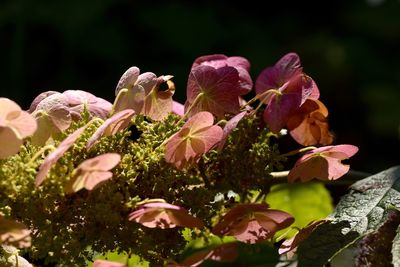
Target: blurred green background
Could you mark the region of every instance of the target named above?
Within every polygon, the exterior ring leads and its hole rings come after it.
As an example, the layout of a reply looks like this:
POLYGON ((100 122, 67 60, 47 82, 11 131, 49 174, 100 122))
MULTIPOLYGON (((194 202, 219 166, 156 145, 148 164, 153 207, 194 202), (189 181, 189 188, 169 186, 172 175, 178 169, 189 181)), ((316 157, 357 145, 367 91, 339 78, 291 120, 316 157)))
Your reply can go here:
POLYGON ((37 94, 46 90, 83 89, 112 101, 115 86, 122 73, 130 66, 137 66, 143 71, 151 71, 157 74, 173 74, 177 87, 176 99, 184 102, 186 81, 193 60, 198 56, 216 53, 245 56, 252 64, 251 73, 254 81, 262 69, 273 64, 287 52, 294 51, 300 55, 305 71, 316 80, 322 94, 322 100, 330 110, 330 125, 336 136, 336 143, 351 143, 360 147, 360 152, 351 162, 354 169, 370 172, 376 172, 400 163, 400 140, 399 136, 400 114, 400 0, 388 0, 320 1, 316 3, 279 1, 242 1, 238 3, 231 1, 158 1, 96 0, 77 1, 12 0, 0 2, 0 95, 13 99, 26 109, 37 94))

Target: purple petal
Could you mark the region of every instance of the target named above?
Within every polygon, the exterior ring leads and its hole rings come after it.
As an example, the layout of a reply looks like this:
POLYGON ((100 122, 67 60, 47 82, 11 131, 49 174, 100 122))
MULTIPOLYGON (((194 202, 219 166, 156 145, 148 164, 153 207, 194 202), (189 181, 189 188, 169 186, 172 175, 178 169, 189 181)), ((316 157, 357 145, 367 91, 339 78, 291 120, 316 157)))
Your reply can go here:
POLYGON ((131 67, 123 74, 118 83, 116 87, 115 94, 116 95, 118 95, 119 91, 124 88, 128 89, 132 89, 136 82, 139 76, 140 72, 139 68, 135 67, 131 67))

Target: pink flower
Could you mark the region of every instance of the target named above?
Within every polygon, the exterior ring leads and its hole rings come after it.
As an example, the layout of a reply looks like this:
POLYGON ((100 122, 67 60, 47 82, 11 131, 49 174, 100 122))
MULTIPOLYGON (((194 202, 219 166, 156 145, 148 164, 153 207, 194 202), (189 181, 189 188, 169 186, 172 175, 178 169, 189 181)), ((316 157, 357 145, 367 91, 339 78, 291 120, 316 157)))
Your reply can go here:
POLYGON ((99 184, 112 178, 112 172, 108 171, 118 165, 121 159, 121 155, 114 153, 106 153, 84 161, 75 169, 75 174, 69 182, 65 188, 65 192, 70 193, 77 192, 83 188, 86 188, 87 190, 91 190, 99 184))
POLYGON ((315 144, 330 145, 333 141, 333 135, 329 131, 329 127, 327 119, 328 111, 324 104, 318 100, 307 99, 303 105, 290 117, 287 123, 287 127, 289 131, 291 136, 300 144, 304 146, 317 145, 315 144))
POLYGON ((242 95, 247 93, 252 90, 253 83, 251 77, 249 73, 250 69, 250 65, 249 61, 245 58, 237 56, 230 57, 220 54, 210 55, 202 56, 196 59, 192 65, 192 69, 200 65, 209 66, 213 67, 213 68, 217 69, 228 66, 233 67, 238 71, 239 77, 238 81, 240 90, 242 95))
POLYGON ((29 110, 36 119, 39 126, 38 130, 32 138, 32 143, 39 146, 44 145, 49 138, 69 128, 71 124, 72 120, 79 120, 81 117, 81 113, 86 109, 91 116, 98 117, 103 119, 107 117, 112 107, 111 103, 101 98, 95 96, 87 92, 79 90, 68 90, 62 93, 51 91, 42 93, 34 99, 29 110))
POLYGON ((202 221, 195 217, 189 214, 184 208, 174 205, 162 202, 154 202, 150 203, 147 203, 140 206, 134 211, 129 215, 129 220, 134 221, 143 225, 150 228, 173 228, 177 226, 192 228, 203 228, 204 225, 202 221))
POLYGON ((317 99, 319 96, 319 91, 313 80, 308 76, 303 74, 298 55, 294 53, 289 53, 280 59, 273 67, 269 67, 263 70, 256 80, 256 92, 262 102, 264 102, 267 106, 265 109, 263 116, 264 120, 268 125, 272 132, 279 132, 284 126, 292 114, 309 98, 317 99))
POLYGON ((21 110, 20 106, 13 101, 6 98, 0 98, 0 159, 4 159, 17 153, 19 150, 23 142, 23 139, 33 134, 37 129, 37 124, 34 118, 27 112, 21 110))
POLYGON ((111 136, 121 131, 122 131, 128 127, 134 114, 135 114, 134 110, 130 109, 126 109, 116 113, 105 121, 95 132, 89 139, 86 146, 87 150, 90 150, 93 146, 101 137, 106 136, 111 136))
POLYGON ((233 236, 240 241, 253 244, 273 237, 276 232, 289 226, 294 222, 294 218, 289 214, 280 210, 269 209, 269 206, 265 204, 258 204, 253 203, 249 204, 238 204, 226 214, 224 216, 220 222, 212 230, 213 233, 221 236, 228 235, 233 236))
POLYGON ((93 264, 93 267, 125 267, 126 265, 122 263, 117 262, 113 262, 104 260, 95 260, 93 264))
POLYGON ((16 221, 4 218, 4 215, 0 213, 0 244, 3 243, 14 246, 20 248, 30 247, 31 243, 30 231, 23 224, 16 221))
POLYGON ((341 161, 349 158, 356 154, 358 150, 357 146, 349 145, 339 145, 335 146, 326 146, 315 149, 307 153, 299 159, 289 173, 288 178, 289 182, 293 182, 299 179, 304 183, 313 179, 323 180, 334 180, 338 179, 348 172, 351 167, 342 163, 341 161))
POLYGON ((143 114, 151 118, 151 119, 159 121, 163 119, 172 111, 173 103, 172 97, 175 91, 175 84, 171 81, 172 77, 169 75, 157 77, 154 73, 148 72, 139 75, 139 68, 135 67, 131 67, 123 74, 117 85, 116 90, 117 99, 115 105, 115 113, 127 109, 133 109, 138 114, 143 114), (166 90, 160 90, 160 86, 164 83, 168 84, 166 90))
POLYGON ((235 243, 227 243, 212 248, 208 248, 197 252, 193 254, 188 257, 182 262, 177 264, 172 264, 166 266, 168 267, 193 267, 200 266, 204 261, 209 260, 226 263, 231 263, 235 261, 238 257, 237 244, 235 243))
POLYGON ((176 133, 167 141, 166 146, 165 159, 167 162, 175 164, 178 169, 182 169, 191 162, 197 160, 202 155, 208 151, 222 139, 223 131, 218 125, 213 125, 214 121, 214 118, 212 114, 208 112, 199 112, 188 120, 177 133, 176 133))
POLYGON ((87 126, 83 126, 75 131, 62 141, 57 148, 44 159, 44 161, 40 167, 38 172, 36 176, 35 185, 35 186, 39 186, 44 180, 48 172, 51 168, 64 154, 75 142, 81 135, 84 131, 86 127, 87 126))
POLYGON ((97 117, 103 119, 107 118, 113 105, 109 102, 88 92, 80 90, 68 90, 61 93, 65 96, 72 116, 76 116, 80 119, 80 114, 86 109, 92 116, 97 117))
POLYGON ((293 256, 295 250, 300 243, 304 240, 314 231, 316 227, 329 221, 325 220, 318 220, 316 221, 310 222, 307 226, 302 229, 292 238, 284 241, 281 245, 279 249, 279 254, 282 254, 289 253, 288 255, 289 257, 293 256))
POLYGON ((239 97, 242 93, 239 83, 239 74, 236 68, 228 66, 217 68, 205 65, 200 65, 193 67, 189 75, 187 86, 187 100, 185 104, 185 112, 192 116, 197 113, 203 111, 209 111, 220 119, 227 113, 236 114, 239 110, 239 97))

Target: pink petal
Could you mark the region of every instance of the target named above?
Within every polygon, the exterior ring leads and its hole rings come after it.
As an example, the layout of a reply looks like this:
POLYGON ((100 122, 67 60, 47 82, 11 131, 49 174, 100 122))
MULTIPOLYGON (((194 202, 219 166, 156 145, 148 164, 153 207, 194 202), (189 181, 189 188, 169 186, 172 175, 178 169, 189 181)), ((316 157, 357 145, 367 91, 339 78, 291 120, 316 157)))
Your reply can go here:
POLYGON ((136 83, 137 87, 138 85, 142 87, 143 87, 146 97, 154 87, 158 84, 158 80, 156 75, 155 74, 150 72, 145 72, 147 73, 140 74, 136 83))
POLYGON ((218 149, 220 152, 223 148, 227 139, 230 134, 237 126, 240 121, 244 118, 247 113, 248 112, 244 111, 236 115, 227 122, 223 129, 223 135, 220 142, 218 146, 218 149))
POLYGON ((300 161, 296 162, 295 166, 290 170, 288 177, 288 182, 293 182, 299 178, 302 182, 306 182, 315 179, 327 180, 329 176, 328 169, 329 165, 327 159, 321 156, 314 156, 304 161, 300 161))
POLYGON ((3 121, 13 119, 8 117, 10 117, 10 114, 16 114, 18 117, 18 114, 21 110, 20 106, 13 101, 7 98, 0 98, 0 122, 3 121))
POLYGON ((115 153, 107 153, 100 155, 90 159, 88 159, 81 163, 76 169, 80 169, 84 171, 106 171, 110 170, 119 164, 121 157, 119 154, 115 153))
POLYGON ((31 243, 30 231, 21 223, 13 220, 7 219, 0 213, 0 243, 1 243, 17 247, 18 248, 23 248, 30 247, 31 243))
POLYGON ((0 159, 5 159, 18 153, 18 152, 20 148, 23 143, 22 140, 17 131, 10 127, 1 127, 0 125, 0 159))
POLYGON ((111 110, 112 104, 107 101, 92 94, 88 92, 80 90, 67 90, 62 93, 66 98, 68 106, 71 112, 76 113, 80 118, 80 114, 84 111, 85 107, 93 117, 106 118, 111 110))
POLYGON ((172 107, 172 112, 180 116, 183 116, 184 114, 184 105, 178 102, 174 101, 173 100, 172 107))
POLYGON ((116 95, 118 95, 119 91, 124 88, 128 89, 132 89, 136 82, 139 76, 140 72, 139 68, 135 67, 131 67, 123 74, 118 83, 116 87, 115 94, 116 95))
POLYGON ((37 127, 37 124, 35 119, 32 115, 25 111, 20 111, 17 117, 16 117, 12 120, 8 122, 8 125, 16 130, 21 138, 25 138, 32 135, 36 131, 37 127))
POLYGON ((93 146, 101 137, 106 136, 110 136, 122 131, 128 127, 131 120, 131 119, 135 113, 134 110, 130 109, 126 109, 124 110, 119 112, 115 114, 111 117, 106 120, 95 132, 89 139, 86 145, 86 150, 90 150, 93 146))
POLYGON ((200 93, 203 93, 200 100, 192 107, 191 114, 195 114, 201 111, 208 111, 219 117, 223 117, 227 113, 236 113, 239 109, 239 102, 238 98, 241 94, 238 82, 239 76, 238 71, 232 67, 223 67, 218 69, 208 66, 201 65, 192 69, 188 79, 187 90, 187 101, 185 104, 185 108, 189 107, 200 93))
POLYGON ((55 128, 54 131, 59 132, 64 131, 68 129, 72 122, 72 120, 70 112, 67 106, 57 104, 53 106, 47 111, 48 119, 51 120, 52 126, 56 127, 55 128))
POLYGON ((141 206, 136 210, 129 215, 129 220, 134 221, 143 225, 150 228, 154 228, 156 227, 164 229, 167 228, 173 228, 177 226, 187 227, 194 228, 192 227, 202 228, 203 224, 200 220, 188 214, 184 208, 166 203, 158 202, 154 203, 147 203, 141 206))
POLYGON ((113 262, 104 260, 95 260, 93 264, 93 267, 125 267, 126 265, 122 263, 117 262, 113 262))
POLYGON ((85 181, 84 186, 87 190, 91 190, 98 185, 112 178, 113 174, 112 172, 106 171, 93 171, 86 177, 85 181))
POLYGON ((43 100, 49 96, 55 94, 60 94, 59 92, 55 91, 47 91, 40 94, 35 98, 31 104, 29 109, 28 111, 29 113, 33 113, 37 108, 37 105, 43 100))
POLYGON ((62 141, 56 149, 45 158, 43 163, 40 167, 36 177, 35 184, 35 186, 39 186, 44 180, 47 174, 50 169, 76 141, 79 138, 86 128, 86 126, 83 126, 75 131, 62 141))
POLYGON ((127 90, 123 90, 119 93, 119 97, 116 102, 115 105, 114 110, 116 113, 127 109, 131 109, 135 111, 137 114, 141 114, 144 105, 145 97, 145 92, 143 87, 139 85, 135 85, 132 89, 127 90))

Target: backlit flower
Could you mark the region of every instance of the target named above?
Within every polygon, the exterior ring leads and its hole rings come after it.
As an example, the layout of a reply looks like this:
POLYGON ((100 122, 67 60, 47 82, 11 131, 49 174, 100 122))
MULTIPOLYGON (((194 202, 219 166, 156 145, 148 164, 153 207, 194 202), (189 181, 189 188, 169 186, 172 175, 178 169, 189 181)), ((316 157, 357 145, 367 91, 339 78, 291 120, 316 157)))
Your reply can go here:
POLYGON ((66 193, 71 193, 76 192, 84 188, 88 190, 92 190, 96 186, 101 183, 112 178, 113 173, 109 171, 116 166, 120 162, 121 158, 120 154, 112 153, 106 153, 84 161, 76 168, 75 173, 71 179, 68 183, 65 189, 66 193))
POLYGON ((337 145, 335 146, 327 146, 318 148, 311 151, 302 156, 295 164, 295 165, 290 171, 288 177, 289 182, 293 182, 299 179, 304 183, 313 179, 323 180, 334 180, 338 179, 348 172, 351 167, 342 163, 341 161, 349 158, 356 154, 358 150, 357 146, 349 145, 337 145))
POLYGON ((23 139, 33 134, 37 129, 37 124, 35 120, 32 115, 25 111, 22 111, 19 105, 18 105, 13 101, 6 98, 0 98, 0 159, 4 159, 17 153, 19 150, 23 142, 23 139))
POLYGON ((258 204, 252 203, 250 204, 239 204, 232 208, 212 230, 214 234, 222 236, 226 235, 233 236, 240 241, 253 244, 273 237, 276 232, 289 226, 294 222, 294 218, 289 214, 280 210, 269 209, 269 206, 265 204, 258 204))
POLYGON ((300 60, 297 54, 293 53, 289 53, 280 59, 273 67, 269 67, 263 70, 256 80, 256 91, 257 95, 263 103, 267 105, 264 112, 263 117, 264 120, 268 125, 272 132, 278 133, 285 125, 292 114, 309 98, 317 99, 319 96, 319 91, 313 80, 308 76, 303 73, 300 64, 300 60))
POLYGON ((4 215, 0 213, 0 244, 4 244, 11 245, 20 248, 30 247, 31 243, 30 231, 22 223, 12 220, 4 218, 4 215))
POLYGON ((174 228, 177 226, 192 228, 201 228, 204 226, 202 221, 195 217, 189 214, 186 209, 178 206, 163 202, 154 202, 150 203, 147 203, 140 206, 134 211, 129 215, 129 220, 134 221, 143 225, 150 228, 174 228))
POLYGON ((318 100, 307 99, 303 105, 290 117, 287 123, 287 127, 289 131, 291 136, 300 144, 304 146, 317 145, 315 144, 328 145, 333 142, 333 135, 329 131, 329 127, 327 119, 328 111, 324 104, 318 100))
POLYGON ((95 260, 93 264, 93 267, 125 267, 126 265, 122 263, 117 262, 113 262, 104 260, 95 260))
POLYGON ((165 160, 170 163, 173 163, 178 169, 182 169, 188 164, 198 159, 202 155, 208 151, 221 140, 223 133, 222 128, 214 124, 214 118, 212 114, 208 112, 199 112, 188 120, 177 133, 176 133, 170 138, 166 144, 165 155, 165 160))

